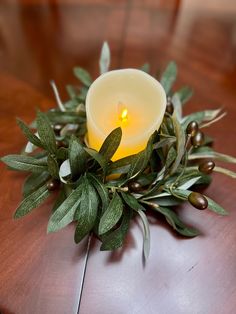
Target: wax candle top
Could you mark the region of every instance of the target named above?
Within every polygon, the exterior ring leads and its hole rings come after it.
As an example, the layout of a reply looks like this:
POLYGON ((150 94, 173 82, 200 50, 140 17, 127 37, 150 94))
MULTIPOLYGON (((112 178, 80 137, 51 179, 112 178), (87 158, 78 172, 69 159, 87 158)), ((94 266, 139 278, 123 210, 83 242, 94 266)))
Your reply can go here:
POLYGON ((148 74, 140 70, 134 69, 123 69, 107 72, 96 79, 89 89, 86 100, 86 108, 88 124, 88 137, 89 143, 94 149, 99 149, 103 141, 110 132, 115 128, 121 126, 123 135, 121 143, 121 147, 125 148, 128 154, 137 152, 144 148, 149 137, 160 125, 164 115, 166 104, 166 95, 164 90, 160 83, 148 74))

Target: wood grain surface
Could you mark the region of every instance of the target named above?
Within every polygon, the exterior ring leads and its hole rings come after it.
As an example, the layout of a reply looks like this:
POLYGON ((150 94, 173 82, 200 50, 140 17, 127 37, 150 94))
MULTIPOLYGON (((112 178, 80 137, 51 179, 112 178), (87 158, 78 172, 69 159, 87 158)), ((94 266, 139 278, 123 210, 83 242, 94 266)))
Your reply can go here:
MULTIPOLYGON (((212 109, 224 106, 229 115, 208 129, 208 134, 216 138, 215 150, 236 156, 236 3, 232 0, 208 0, 203 2, 196 0, 162 0, 52 0, 1 0, 0 7, 0 155, 19 152, 25 142, 15 123, 16 115, 29 122, 34 118, 36 108, 47 109, 55 105, 49 83, 49 79, 54 79, 59 87, 62 98, 66 100, 65 84, 77 82, 72 73, 73 66, 80 65, 90 70, 94 78, 98 75, 98 59, 102 42, 108 40, 112 53, 112 68, 129 67, 138 67, 147 61, 151 64, 153 74, 160 73, 169 60, 175 60, 179 67, 179 77, 176 88, 184 84, 191 85, 195 91, 194 97, 184 110, 188 113, 193 110, 212 109)), ((99 252, 99 242, 93 238, 88 260, 79 313, 84 314, 157 314, 235 314, 236 307, 236 182, 221 175, 214 175, 214 182, 205 192, 225 207, 231 214, 226 217, 220 217, 208 211, 201 212, 187 205, 177 209, 185 221, 201 230, 202 235, 194 239, 183 239, 175 234, 159 216, 150 216, 151 230, 151 251, 148 263, 144 265, 142 259, 142 231, 138 220, 133 223, 124 248, 114 253, 99 252)), ((84 263, 86 240, 77 247, 73 242, 73 224, 56 234, 46 235, 46 227, 52 199, 20 221, 13 221, 12 215, 21 197, 20 193, 24 175, 9 171, 0 163, 0 313, 5 314, 72 314, 77 313, 84 263)), ((236 166, 230 165, 230 169, 236 171, 236 166)))

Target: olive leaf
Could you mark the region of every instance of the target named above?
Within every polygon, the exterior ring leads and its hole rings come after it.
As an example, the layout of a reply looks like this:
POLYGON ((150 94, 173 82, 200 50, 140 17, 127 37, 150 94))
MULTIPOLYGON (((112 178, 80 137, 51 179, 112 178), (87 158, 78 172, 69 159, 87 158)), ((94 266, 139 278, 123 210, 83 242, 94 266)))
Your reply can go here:
POLYGON ((59 167, 57 161, 55 157, 49 154, 47 160, 48 167, 48 171, 52 177, 53 178, 54 178, 58 179, 59 177, 59 167))
MULTIPOLYGON (((208 202, 208 208, 212 211, 220 215, 228 215, 228 212, 221 206, 210 198, 204 195, 208 202)), ((187 201, 189 194, 193 191, 188 190, 176 189, 174 191, 174 195, 177 196, 178 196, 183 199, 184 197, 187 201)))
POLYGON ((34 158, 35 157, 20 155, 8 155, 1 158, 1 160, 7 165, 13 169, 21 171, 28 171, 36 173, 36 172, 39 173, 47 170, 47 164, 45 160, 44 159, 42 160, 34 158))
POLYGON ((63 183, 67 184, 67 181, 65 179, 69 177, 71 174, 71 169, 69 159, 66 159, 61 165, 59 169, 59 175, 60 179, 63 183))
POLYGON ((188 156, 188 160, 202 159, 210 158, 224 162, 232 163, 236 163, 236 158, 232 156, 220 153, 215 151, 209 147, 201 147, 199 148, 188 156))
POLYGON ((137 157, 135 153, 134 155, 127 156, 113 162, 109 164, 107 173, 109 174, 116 173, 127 173, 129 170, 131 164, 132 164, 137 157))
POLYGON ((99 59, 100 74, 104 74, 105 73, 109 70, 110 62, 110 49, 108 43, 105 41, 103 44, 101 51, 100 60, 99 59))
POLYGON ((63 187, 60 191, 58 197, 56 199, 54 204, 52 208, 52 213, 54 213, 65 200, 66 200, 67 196, 65 188, 63 187))
POLYGON ((143 64, 140 68, 140 70, 144 71, 142 72, 150 73, 150 64, 148 63, 143 64))
POLYGON ((51 123, 56 124, 66 124, 70 123, 74 124, 78 123, 82 123, 86 121, 84 117, 79 116, 76 112, 72 111, 68 111, 64 112, 58 111, 54 110, 56 111, 50 111, 47 113, 47 117, 48 117, 51 123))
POLYGON ((147 217, 143 211, 141 210, 139 210, 137 211, 140 217, 143 224, 143 252, 145 260, 147 260, 150 253, 150 232, 149 223, 147 217))
POLYGON ((172 117, 172 119, 176 135, 176 139, 177 139, 176 145, 177 155, 175 160, 172 166, 171 170, 171 174, 173 174, 177 169, 183 157, 185 150, 185 138, 186 138, 184 130, 180 123, 178 121, 175 115, 175 113, 172 117))
POLYGON ((210 121, 216 118, 222 110, 222 108, 218 108, 220 109, 212 110, 206 110, 198 112, 195 112, 191 114, 184 117, 182 121, 182 126, 185 130, 187 126, 191 121, 195 121, 199 124, 200 124, 205 121, 210 121))
POLYGON ((146 147, 145 150, 144 150, 139 153, 135 155, 135 157, 130 166, 129 173, 128 171, 127 177, 128 179, 132 179, 135 177, 145 169, 148 163, 152 153, 153 147, 153 143, 155 135, 155 131, 154 134, 151 135, 149 139, 146 147))
POLYGON ((176 79, 177 75, 177 67, 175 62, 171 61, 167 66, 164 72, 161 77, 160 82, 163 87, 165 90, 165 91, 167 95, 170 91, 176 79))
POLYGON ((182 117, 182 104, 178 95, 179 94, 174 94, 172 98, 172 102, 174 107, 175 115, 175 117, 179 120, 177 121, 181 121, 182 117))
POLYGON ((157 204, 149 203, 151 204, 153 209, 162 214, 165 216, 166 220, 178 233, 187 237, 194 237, 198 235, 199 235, 199 231, 197 229, 190 227, 186 226, 180 219, 174 211, 168 208, 164 207, 155 205, 157 204))
POLYGON ((114 129, 106 138, 101 147, 99 151, 99 154, 101 154, 107 162, 111 159, 117 150, 120 144, 122 135, 122 131, 120 127, 114 129))
POLYGON ((121 195, 125 203, 131 208, 136 211, 143 210, 145 211, 145 209, 137 200, 134 196, 128 193, 121 192, 121 195))
POLYGON ((90 148, 84 148, 85 151, 100 165, 103 171, 104 175, 106 174, 107 168, 107 163, 105 158, 99 153, 95 150, 90 148))
POLYGON ((17 118, 17 122, 18 126, 19 126, 26 137, 32 144, 38 147, 44 148, 43 147, 43 146, 39 138, 34 134, 33 134, 31 130, 22 120, 18 119, 17 118))
POLYGON ((50 177, 50 175, 48 172, 44 171, 45 172, 37 173, 33 173, 28 176, 25 181, 23 187, 23 194, 24 198, 26 197, 33 192, 46 183, 50 177))
POLYGON ((48 233, 55 232, 63 228, 74 220, 74 216, 77 209, 81 201, 82 188, 80 184, 60 205, 53 213, 49 220, 47 230, 48 233))
POLYGON ((234 172, 228 169, 222 168, 224 167, 220 167, 216 166, 218 167, 214 167, 213 171, 218 172, 223 174, 228 175, 228 176, 233 178, 236 179, 236 172, 234 172))
POLYGON ((193 93, 193 89, 187 86, 182 87, 181 89, 174 93, 173 98, 175 95, 179 95, 178 96, 183 106, 186 102, 188 102, 191 97, 192 97, 193 93))
POLYGON ((50 193, 47 188, 47 184, 44 184, 44 185, 40 187, 32 193, 30 194, 25 198, 23 200, 20 204, 16 211, 14 215, 14 219, 17 219, 22 217, 26 215, 31 212, 34 208, 38 207, 50 194, 50 193))
POLYGON ((74 74, 76 77, 77 78, 87 87, 89 87, 91 85, 92 81, 92 79, 89 73, 84 69, 80 67, 75 67, 73 70, 74 74))
POLYGON ((38 110, 37 116, 37 120, 36 118, 37 124, 37 128, 40 139, 43 145, 48 152, 52 154, 56 154, 57 148, 56 142, 55 135, 48 118, 45 114, 39 111, 38 110))
POLYGON ((90 173, 88 173, 87 176, 89 180, 96 190, 97 191, 100 198, 102 202, 102 214, 107 208, 110 200, 109 199, 109 195, 107 187, 100 181, 97 177, 90 173))
POLYGON ((82 173, 86 171, 87 155, 87 154, 79 140, 74 136, 72 136, 70 140, 69 149, 69 159, 72 177, 73 178, 82 173))
POLYGON ((100 220, 98 231, 100 236, 101 235, 107 232, 116 225, 120 218, 121 218, 123 211, 123 204, 121 199, 117 193, 114 193, 114 195, 106 210, 103 214, 100 220))
POLYGON ((74 219, 77 220, 77 224, 74 237, 75 242, 78 243, 91 231, 95 224, 97 216, 98 206, 99 202, 97 194, 93 186, 91 185, 86 177, 84 177, 80 186, 83 192, 81 196, 79 207, 77 209, 75 213, 74 219))
POLYGON ((129 229, 129 226, 132 214, 132 211, 128 210, 124 211, 124 212, 120 226, 115 230, 107 233, 102 236, 102 244, 100 250, 103 251, 110 250, 114 250, 120 248, 123 244, 125 237, 129 229))

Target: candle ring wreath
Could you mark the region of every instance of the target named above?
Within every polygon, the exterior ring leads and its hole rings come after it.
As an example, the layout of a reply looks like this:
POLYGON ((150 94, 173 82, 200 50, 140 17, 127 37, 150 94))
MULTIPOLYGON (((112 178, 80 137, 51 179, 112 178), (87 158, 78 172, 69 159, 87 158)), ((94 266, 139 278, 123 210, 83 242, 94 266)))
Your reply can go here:
MULTIPOLYGON (((213 139, 201 131, 221 119, 225 114, 221 108, 216 110, 206 110, 192 113, 186 116, 182 116, 182 107, 191 97, 193 93, 192 89, 186 86, 173 93, 172 88, 177 76, 177 67, 174 62, 170 62, 159 79, 167 95, 166 111, 160 128, 152 134, 147 143, 146 148, 138 153, 113 161, 112 158, 119 146, 122 136, 122 130, 119 126, 111 132, 104 141, 99 152, 89 147, 86 140, 86 120, 85 101, 88 90, 92 82, 90 74, 85 70, 78 67, 74 68, 74 73, 81 83, 79 88, 70 85, 66 86, 70 99, 63 103, 60 98, 55 83, 51 82, 58 107, 45 113, 38 111, 36 120, 28 127, 22 120, 17 120, 18 125, 26 137, 28 142, 22 153, 17 155, 8 155, 0 159, 12 170, 31 172, 24 182, 23 191, 23 198, 14 215, 15 219, 21 218, 30 212, 48 198, 52 192, 58 190, 58 195, 52 210, 47 229, 48 233, 57 231, 71 223, 76 222, 74 241, 78 243, 91 232, 101 240, 101 250, 116 250, 122 246, 128 231, 130 222, 138 214, 143 224, 143 254, 147 259, 150 248, 150 235, 148 219, 146 214, 148 210, 159 213, 165 217, 167 223, 172 226, 175 231, 185 237, 193 237, 200 234, 198 230, 185 224, 178 216, 174 208, 185 201, 200 210, 208 209, 220 215, 227 215, 226 210, 210 198, 193 190, 200 185, 208 185, 211 181, 211 174, 214 170, 236 179, 236 173, 222 167, 216 166, 215 161, 236 163, 236 158, 215 151, 211 146, 213 139)), ((108 71, 110 63, 110 52, 108 44, 104 42, 99 62, 101 75, 108 71)), ((149 73, 149 65, 145 64, 140 70, 149 73)))

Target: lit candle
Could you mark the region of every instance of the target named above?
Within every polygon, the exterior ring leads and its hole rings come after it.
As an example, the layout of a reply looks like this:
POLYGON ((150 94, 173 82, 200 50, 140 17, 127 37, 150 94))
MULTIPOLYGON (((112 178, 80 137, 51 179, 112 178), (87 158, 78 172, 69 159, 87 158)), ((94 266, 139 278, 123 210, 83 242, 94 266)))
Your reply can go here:
POLYGON ((114 129, 120 126, 122 129, 122 139, 119 147, 113 158, 114 161, 123 157, 137 153, 144 149, 151 134, 160 127, 165 112, 166 104, 166 95, 164 89, 158 81, 148 74, 140 70, 134 69, 123 69, 108 72, 97 78, 90 87, 86 99, 87 126, 88 132, 88 143, 91 148, 99 150, 103 142, 109 133, 114 129))

